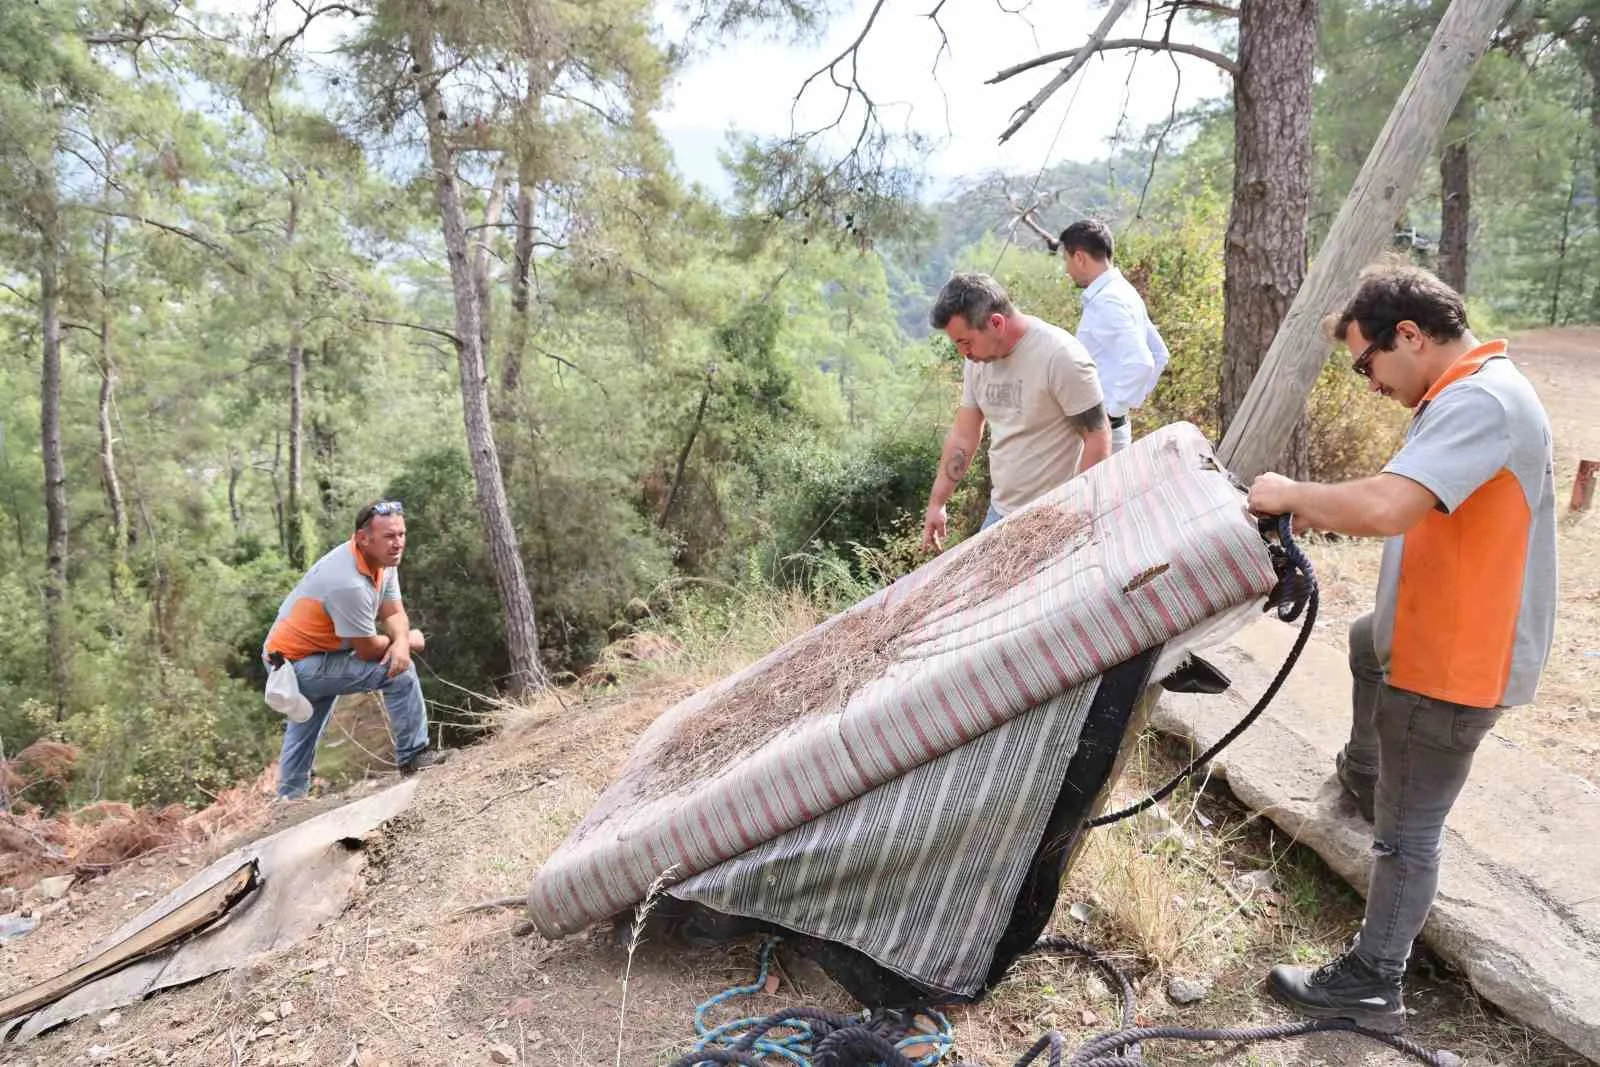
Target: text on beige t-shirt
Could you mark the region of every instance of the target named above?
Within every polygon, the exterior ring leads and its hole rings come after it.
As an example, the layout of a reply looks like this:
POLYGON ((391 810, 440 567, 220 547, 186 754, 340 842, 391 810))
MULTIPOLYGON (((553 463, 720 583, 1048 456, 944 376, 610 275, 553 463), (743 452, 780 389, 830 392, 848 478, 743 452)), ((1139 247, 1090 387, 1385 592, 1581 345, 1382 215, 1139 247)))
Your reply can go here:
POLYGON ((1002 514, 1008 514, 1075 476, 1082 453, 1082 438, 1067 420, 1103 402, 1097 368, 1085 347, 1066 331, 1032 316, 1024 316, 1029 327, 1009 356, 988 363, 964 362, 962 407, 978 407, 988 423, 991 437, 989 459, 993 493, 992 504, 1002 514))

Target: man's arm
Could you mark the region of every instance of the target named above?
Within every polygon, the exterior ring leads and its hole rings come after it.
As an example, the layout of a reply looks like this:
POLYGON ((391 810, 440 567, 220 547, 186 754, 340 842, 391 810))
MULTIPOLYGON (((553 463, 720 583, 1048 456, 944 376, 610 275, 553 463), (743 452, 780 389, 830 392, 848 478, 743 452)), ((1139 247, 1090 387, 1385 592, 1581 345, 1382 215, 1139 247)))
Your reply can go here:
POLYGON ((398 645, 407 649, 406 661, 409 665, 409 653, 419 651, 424 647, 422 632, 409 628, 409 620, 400 600, 386 600, 380 606, 377 617, 379 623, 385 632, 381 634, 350 638, 352 649, 359 658, 371 662, 386 661, 389 657, 389 650, 398 645))
POLYGON ((1109 424, 1103 404, 1097 404, 1075 415, 1068 416, 1068 423, 1084 442, 1076 475, 1080 474, 1111 455, 1112 445, 1109 424))
POLYGON ((1383 473, 1368 478, 1336 484, 1295 481, 1271 472, 1259 476, 1250 487, 1249 504, 1251 511, 1260 515, 1294 514, 1297 528, 1312 528, 1354 536, 1390 537, 1407 532, 1440 504, 1438 498, 1421 484, 1399 474, 1383 473))
POLYGON ((383 627, 389 643, 381 661, 389 665, 389 674, 392 678, 410 668, 412 652, 421 649, 421 634, 410 628, 408 616, 400 599, 383 600, 378 613, 378 622, 383 627))
POLYGON ((958 410, 953 426, 947 435, 925 517, 922 548, 942 550, 948 523, 945 505, 971 466, 980 442, 985 421, 981 409, 962 405, 958 410))
POLYGON ((1450 513, 1463 504, 1473 493, 1506 466, 1511 452, 1505 412, 1499 400, 1485 390, 1458 385, 1447 388, 1432 404, 1427 418, 1380 474, 1373 477, 1339 484, 1299 483, 1272 473, 1260 475, 1250 489, 1250 508, 1260 514, 1295 513, 1298 524, 1356 536, 1394 536, 1408 531, 1434 508, 1450 513))

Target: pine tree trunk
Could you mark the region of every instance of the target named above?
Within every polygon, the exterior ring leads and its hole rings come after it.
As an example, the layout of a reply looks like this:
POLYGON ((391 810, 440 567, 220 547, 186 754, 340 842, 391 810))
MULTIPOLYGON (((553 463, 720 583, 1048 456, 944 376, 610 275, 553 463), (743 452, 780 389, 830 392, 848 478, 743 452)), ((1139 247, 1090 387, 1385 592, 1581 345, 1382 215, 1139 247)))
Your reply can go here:
POLYGON ((289 560, 298 568, 303 569, 309 566, 308 540, 306 534, 302 493, 304 450, 303 441, 304 399, 304 354, 299 329, 295 327, 288 350, 290 404, 289 423, 288 492, 286 508, 286 534, 289 560))
POLYGON ((125 603, 130 583, 128 560, 130 533, 127 509, 116 464, 112 414, 117 378, 117 369, 112 352, 109 276, 113 229, 109 216, 102 226, 99 298, 100 306, 98 367, 100 382, 97 411, 100 443, 99 464, 111 522, 111 538, 109 568, 110 587, 113 599, 119 605, 125 603))
POLYGON ((11 813, 11 799, 7 784, 7 762, 3 736, 0 736, 0 813, 11 813))
POLYGON ((672 484, 658 523, 659 528, 666 529, 680 495, 685 477, 688 460, 703 423, 712 389, 713 377, 708 372, 691 430, 678 458, 672 484))
MULTIPOLYGON (((291 279, 291 315, 296 317, 291 329, 287 355, 289 370, 289 428, 288 493, 285 528, 289 560, 298 569, 306 569, 311 563, 303 500, 304 446, 304 353, 303 334, 298 319, 301 295, 298 275, 291 279)), ((296 235, 300 205, 300 194, 297 188, 291 188, 286 229, 286 244, 292 248, 296 235)))
POLYGON ((1462 139, 1445 146, 1440 156, 1441 225, 1438 267, 1439 278, 1459 293, 1465 295, 1468 277, 1468 251, 1470 216, 1470 152, 1468 142, 1462 139))
POLYGON ((41 428, 47 521, 46 569, 44 591, 49 668, 58 721, 65 717, 69 694, 71 649, 68 614, 68 509, 64 455, 61 426, 61 332, 58 276, 60 248, 58 220, 52 207, 46 221, 40 226, 40 298, 42 341, 41 397, 41 428))
MULTIPOLYGON (((1600 190, 1600 42, 1591 37, 1580 51, 1590 83, 1590 128, 1589 133, 1591 180, 1591 189, 1600 190)), ((1600 278, 1598 276, 1589 303, 1589 322, 1600 317, 1600 278)), ((1600 195, 1592 198, 1596 226, 1600 228, 1600 195)))
POLYGON ((448 127, 434 67, 431 30, 419 30, 412 33, 411 50, 427 130, 435 193, 451 276, 464 419, 479 511, 502 610, 511 669, 508 690, 514 696, 525 695, 542 684, 535 613, 504 488, 489 409, 487 375, 481 343, 480 305, 469 250, 464 209, 460 199, 448 137, 448 127))
POLYGON ((524 178, 519 181, 515 210, 517 222, 511 300, 512 311, 511 338, 502 358, 500 382, 500 390, 505 403, 509 405, 518 392, 528 337, 529 287, 534 247, 535 231, 533 218, 534 198, 529 182, 524 178))
POLYGON ((503 209, 505 195, 510 176, 509 164, 503 159, 496 170, 485 209, 484 224, 474 250, 474 279, 479 301, 479 322, 480 344, 485 364, 485 373, 489 373, 492 354, 492 292, 490 284, 490 252, 503 209))
POLYGON ((243 513, 238 497, 238 487, 243 471, 243 463, 231 444, 229 450, 229 474, 227 494, 230 517, 236 536, 241 530, 243 519, 243 513))
MULTIPOLYGON (((1225 250, 1225 315, 1221 399, 1223 428, 1231 424, 1306 274, 1305 237, 1311 181, 1311 93, 1316 53, 1318 0, 1242 0, 1240 7, 1238 72, 1234 79, 1235 157, 1233 196, 1225 250)), ((1306 477, 1310 469, 1304 413, 1278 469, 1292 477, 1306 477)))

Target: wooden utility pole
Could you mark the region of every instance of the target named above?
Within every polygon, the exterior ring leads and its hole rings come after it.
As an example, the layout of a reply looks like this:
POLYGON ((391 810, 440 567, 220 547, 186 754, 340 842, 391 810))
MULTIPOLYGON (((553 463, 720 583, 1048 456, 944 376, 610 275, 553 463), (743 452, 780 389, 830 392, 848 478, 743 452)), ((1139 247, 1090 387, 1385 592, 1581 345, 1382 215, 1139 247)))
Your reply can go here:
POLYGON ((1269 351, 1219 449, 1219 457, 1235 475, 1247 481, 1270 468, 1282 454, 1329 351, 1320 321, 1352 292, 1357 272, 1387 248, 1392 228, 1425 164, 1433 158, 1435 147, 1477 63, 1513 0, 1453 0, 1389 117, 1273 341, 1269 351))

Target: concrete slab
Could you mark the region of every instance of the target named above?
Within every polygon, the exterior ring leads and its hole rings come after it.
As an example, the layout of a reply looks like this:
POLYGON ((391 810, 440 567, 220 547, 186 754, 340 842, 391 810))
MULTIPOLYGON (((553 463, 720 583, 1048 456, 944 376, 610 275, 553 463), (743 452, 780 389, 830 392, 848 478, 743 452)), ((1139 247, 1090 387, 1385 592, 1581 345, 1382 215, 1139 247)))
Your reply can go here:
MULTIPOLYGON (((1600 1064, 1600 790, 1493 734, 1480 749, 1470 779, 1447 824, 1447 843, 1439 895, 1422 937, 1429 947, 1464 971, 1476 990, 1515 1019, 1547 1033, 1600 1064)), ((1216 767, 1241 801, 1314 850, 1340 875, 1364 892, 1370 865, 1371 830, 1343 797, 1332 775, 1334 757, 1349 733, 1350 676, 1344 652, 1313 639, 1276 701, 1253 727, 1218 758, 1216 767)), ((1207 747, 1223 735, 1260 695, 1289 652, 1298 628, 1267 618, 1206 653, 1235 683, 1221 696, 1164 695, 1151 720, 1156 727, 1207 747)), ((1534 706, 1507 714, 1538 715, 1534 706)))

